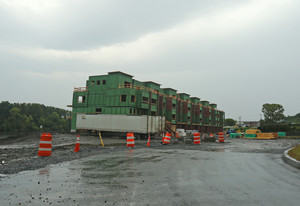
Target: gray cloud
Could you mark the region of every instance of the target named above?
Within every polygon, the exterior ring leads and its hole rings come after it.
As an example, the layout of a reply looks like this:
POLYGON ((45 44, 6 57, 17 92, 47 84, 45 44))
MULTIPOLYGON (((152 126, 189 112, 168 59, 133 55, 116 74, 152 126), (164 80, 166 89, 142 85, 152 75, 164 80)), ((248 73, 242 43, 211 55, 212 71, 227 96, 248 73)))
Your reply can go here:
POLYGON ((48 105, 63 107, 72 102, 72 91, 74 86, 85 86, 85 82, 89 75, 102 74, 115 70, 120 70, 132 74, 139 80, 150 80, 161 83, 163 87, 171 87, 198 97, 217 103, 219 108, 225 111, 227 117, 237 118, 241 115, 243 120, 259 120, 262 103, 279 103, 285 107, 287 115, 293 115, 299 112, 300 98, 297 94, 300 87, 298 79, 300 75, 299 66, 299 42, 300 30, 299 26, 300 16, 299 12, 300 2, 295 0, 280 0, 270 1, 266 0, 220 1, 202 0, 184 1, 141 1, 137 0, 125 1, 73 1, 49 1, 47 5, 35 4, 39 0, 30 0, 25 6, 17 1, 8 1, 0 0, 0 57, 1 67, 0 86, 7 89, 2 92, 0 101, 7 100, 15 102, 38 102, 48 105))

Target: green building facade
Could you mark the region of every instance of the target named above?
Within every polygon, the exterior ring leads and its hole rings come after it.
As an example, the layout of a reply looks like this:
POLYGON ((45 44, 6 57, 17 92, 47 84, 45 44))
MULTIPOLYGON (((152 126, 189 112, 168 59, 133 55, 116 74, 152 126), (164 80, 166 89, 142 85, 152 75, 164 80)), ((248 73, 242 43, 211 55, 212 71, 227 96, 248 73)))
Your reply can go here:
POLYGON ((177 90, 170 88, 160 88, 161 85, 152 81, 142 82, 135 80, 131 75, 118 71, 114 72, 109 72, 105 75, 90 76, 86 83, 86 87, 74 88, 73 97, 72 107, 73 109, 71 130, 76 132, 76 113, 103 114, 139 115, 165 116, 166 120, 166 124, 173 125, 165 128, 180 128, 194 130, 198 130, 201 132, 215 132, 222 131, 225 117, 225 113, 217 109, 217 104, 211 104, 207 101, 202 101, 197 97, 190 97, 190 95, 185 93, 177 93, 177 90))

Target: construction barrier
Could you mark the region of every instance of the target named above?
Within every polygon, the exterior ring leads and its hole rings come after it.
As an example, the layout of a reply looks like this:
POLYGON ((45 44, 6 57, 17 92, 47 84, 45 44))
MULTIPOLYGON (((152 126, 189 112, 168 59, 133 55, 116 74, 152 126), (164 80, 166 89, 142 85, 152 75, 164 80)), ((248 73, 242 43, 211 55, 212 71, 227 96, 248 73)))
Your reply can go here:
POLYGON ((261 130, 257 129, 248 129, 247 131, 246 129, 245 135, 247 134, 251 134, 258 135, 256 134, 261 133, 261 130))
POLYGON ((74 152, 78 152, 80 149, 80 137, 78 134, 77 138, 74 152))
POLYGON ((238 138, 242 136, 242 134, 240 133, 230 133, 230 138, 237 138, 238 136, 238 138))
POLYGON ((164 143, 165 133, 163 133, 162 143, 164 143))
POLYGON ((171 136, 171 134, 170 133, 166 133, 163 139, 163 144, 170 144, 171 136))
POLYGON ((41 135, 39 147, 38 156, 51 156, 52 152, 52 135, 49 133, 44 133, 41 135))
POLYGON ((134 134, 132 133, 127 133, 127 147, 134 147, 135 145, 134 138, 134 134))
POLYGON ((255 139, 257 135, 255 134, 245 134, 244 138, 253 139, 255 139))
POLYGON ((277 139, 278 138, 278 134, 276 133, 258 133, 257 135, 257 139, 277 139))
POLYGON ((214 137, 212 133, 211 132, 209 137, 213 138, 214 137))
POLYGON ((149 133, 147 145, 149 148, 150 144, 150 135, 149 133))
POLYGON ((201 143, 200 138, 200 133, 194 133, 194 144, 200 144, 201 143))
POLYGON ((219 134, 219 143, 224 143, 224 136, 223 132, 219 132, 218 136, 219 134))
POLYGON ((285 137, 286 136, 286 132, 278 132, 278 137, 285 137))
POLYGON ((176 138, 180 138, 180 136, 178 132, 176 132, 175 136, 176 138))

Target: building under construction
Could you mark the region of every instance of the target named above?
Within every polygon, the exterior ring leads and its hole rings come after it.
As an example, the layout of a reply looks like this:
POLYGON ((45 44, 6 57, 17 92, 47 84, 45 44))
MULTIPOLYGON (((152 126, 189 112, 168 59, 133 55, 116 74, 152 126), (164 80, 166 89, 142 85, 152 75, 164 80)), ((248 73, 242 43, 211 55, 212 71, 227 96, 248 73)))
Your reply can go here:
POLYGON ((196 130, 209 133, 222 131, 224 122, 225 114, 223 111, 217 109, 217 105, 206 101, 202 101, 197 97, 190 97, 190 95, 185 93, 177 93, 177 90, 170 88, 161 88, 160 84, 150 81, 143 82, 133 79, 133 76, 119 71, 114 72, 108 72, 108 75, 104 75, 90 76, 86 83, 86 87, 74 88, 73 99, 72 131, 76 131, 77 114, 97 115, 102 114, 132 116, 157 116, 164 117, 164 130, 168 131, 173 133, 176 129, 196 130))

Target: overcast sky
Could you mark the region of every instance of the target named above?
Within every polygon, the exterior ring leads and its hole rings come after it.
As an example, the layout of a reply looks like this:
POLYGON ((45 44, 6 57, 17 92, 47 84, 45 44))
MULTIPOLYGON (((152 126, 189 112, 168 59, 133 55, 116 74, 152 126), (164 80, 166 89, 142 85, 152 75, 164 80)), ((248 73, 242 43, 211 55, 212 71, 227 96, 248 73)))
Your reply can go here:
POLYGON ((38 103, 63 108, 72 103, 72 95, 74 87, 84 87, 88 76, 106 74, 111 71, 122 71, 132 75, 138 80, 159 82, 164 87, 170 87, 216 104, 226 113, 226 118, 249 120, 259 120, 263 103, 276 103, 284 106, 286 115, 294 115, 300 112, 300 5, 300 0, 129 0, 0 0, 0 80, 1 92, 0 101, 38 103))

